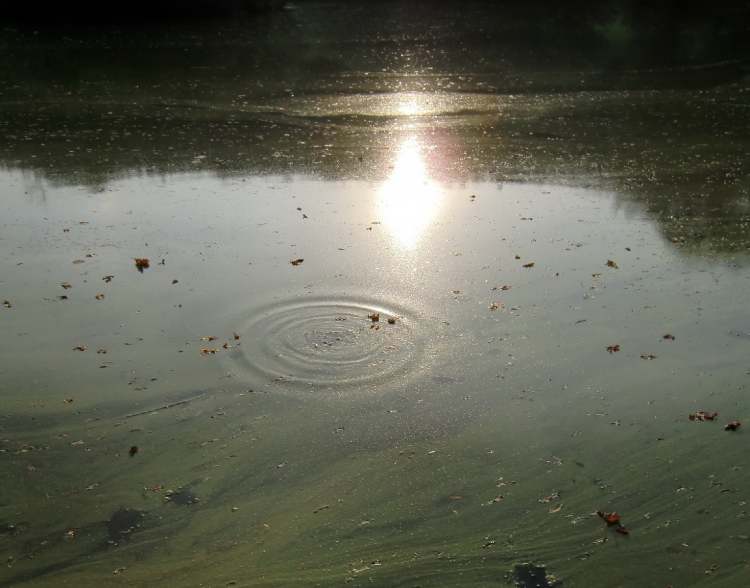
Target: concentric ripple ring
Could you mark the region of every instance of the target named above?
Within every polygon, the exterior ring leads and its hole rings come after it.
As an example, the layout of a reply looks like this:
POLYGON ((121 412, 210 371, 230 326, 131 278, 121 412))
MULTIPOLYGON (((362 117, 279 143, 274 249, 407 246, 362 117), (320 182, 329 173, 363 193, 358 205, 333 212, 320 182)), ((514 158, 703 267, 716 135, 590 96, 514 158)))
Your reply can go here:
POLYGON ((264 376, 275 381, 327 387, 382 382, 407 375, 417 367, 425 344, 417 328, 418 322, 414 313, 403 306, 343 297, 306 297, 288 301, 277 302, 253 311, 251 318, 239 328, 240 343, 230 356, 234 367, 241 373, 264 376))

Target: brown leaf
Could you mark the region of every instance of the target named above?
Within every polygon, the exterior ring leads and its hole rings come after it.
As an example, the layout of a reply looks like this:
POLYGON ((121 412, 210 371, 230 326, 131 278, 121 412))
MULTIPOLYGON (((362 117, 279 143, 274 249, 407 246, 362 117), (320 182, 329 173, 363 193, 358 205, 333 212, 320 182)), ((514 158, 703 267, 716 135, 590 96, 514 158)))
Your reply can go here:
POLYGON ((741 425, 740 421, 734 420, 725 425, 724 430, 729 431, 734 431, 738 430, 741 426, 741 425))
POLYGON ((216 337, 214 336, 204 336, 199 339, 202 341, 206 341, 208 342, 216 340, 216 337))
POLYGON ((662 336, 664 340, 669 340, 673 341, 676 339, 674 335, 670 334, 666 334, 662 336))
POLYGON ((290 260, 291 265, 296 266, 300 265, 305 260, 302 258, 298 258, 296 259, 290 260))
POLYGON ((202 348, 199 352, 203 355, 211 355, 216 354, 218 350, 214 348, 202 348))
POLYGON ((618 269, 619 267, 618 265, 615 261, 611 260, 607 260, 606 265, 611 268, 618 269))
POLYGON ((616 345, 611 345, 606 347, 606 351, 610 353, 610 354, 621 351, 620 350, 620 345, 618 344, 614 344, 616 345))
POLYGON ((378 313, 370 313, 369 315, 368 313, 368 318, 374 323, 379 321, 380 317, 380 314, 378 313))
POLYGON ((72 285, 69 283, 65 282, 61 284, 61 287, 66 290, 72 288, 72 285))
POLYGON ((78 345, 80 346, 76 346, 72 349, 74 350, 83 352, 87 350, 87 347, 84 345, 78 345))
POLYGON ((105 297, 106 296, 102 293, 99 293, 95 295, 96 300, 98 300, 100 301, 104 299, 105 297))
POLYGON ((597 515, 604 520, 604 521, 608 526, 621 525, 621 519, 620 515, 616 512, 611 512, 597 511, 597 515))
POLYGON ((146 269, 150 267, 150 263, 148 258, 134 258, 135 265, 138 271, 142 273, 144 269, 146 269))
POLYGON ((490 311, 494 311, 502 307, 503 306, 502 303, 494 302, 492 302, 489 307, 490 311))
POLYGON ((651 360, 656 359, 657 355, 656 357, 654 354, 642 354, 641 353, 640 358, 646 360, 651 360))
POLYGON ((114 275, 106 275, 101 279, 107 283, 110 283, 114 277, 114 275))
POLYGON ((535 266, 535 262, 528 262, 530 263, 523 264, 523 266, 521 267, 527 268, 531 268, 535 266))
POLYGON ((234 340, 238 340, 240 339, 240 335, 235 332, 234 331, 233 336, 234 340))
POLYGON ((395 324, 397 319, 394 317, 389 317, 387 320, 388 324, 392 324, 391 325, 395 324))

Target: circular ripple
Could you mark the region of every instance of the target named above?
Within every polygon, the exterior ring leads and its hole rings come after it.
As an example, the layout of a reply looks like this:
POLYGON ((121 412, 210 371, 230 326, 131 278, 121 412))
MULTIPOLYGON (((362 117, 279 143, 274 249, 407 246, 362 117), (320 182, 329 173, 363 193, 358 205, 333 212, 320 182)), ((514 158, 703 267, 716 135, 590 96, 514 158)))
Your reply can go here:
POLYGON ((305 299, 299 301, 277 303, 255 311, 250 319, 240 329, 241 343, 232 355, 233 364, 242 372, 262 375, 278 381, 329 386, 371 383, 403 376, 413 370, 424 347, 418 335, 414 315, 405 308, 350 299, 305 299), (375 322, 369 317, 379 313, 379 321, 375 322), (396 320, 389 325, 388 318, 396 320))

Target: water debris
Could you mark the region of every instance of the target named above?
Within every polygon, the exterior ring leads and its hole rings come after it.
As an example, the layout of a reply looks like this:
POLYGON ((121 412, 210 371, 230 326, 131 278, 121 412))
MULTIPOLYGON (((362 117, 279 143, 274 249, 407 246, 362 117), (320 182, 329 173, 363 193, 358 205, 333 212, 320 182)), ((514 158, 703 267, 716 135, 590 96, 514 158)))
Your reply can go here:
POLYGON ((662 336, 663 341, 664 340, 668 340, 673 341, 676 339, 674 335, 670 334, 666 334, 662 336))
POLYGON ((368 313, 368 317, 373 323, 378 322, 379 322, 380 318, 380 314, 378 313, 370 313, 369 315, 368 313))
POLYGON ((717 418, 719 414, 718 412, 713 412, 700 410, 693 413, 689 414, 689 420, 697 422, 709 421, 713 421, 717 418))
POLYGON ((515 586, 519 588, 562 588, 562 582, 558 580, 553 576, 547 574, 545 566, 538 566, 531 563, 524 563, 515 565, 511 578, 515 586))
POLYGON ((110 283, 114 277, 114 275, 107 275, 101 278, 106 283, 110 283))
POLYGON ((532 268, 535 266, 535 262, 530 262, 522 265, 523 268, 532 268))
POLYGON ((620 351, 620 346, 619 344, 615 344, 606 347, 606 351, 611 354, 615 353, 620 351))
POLYGON ((290 264, 294 266, 297 266, 303 263, 304 259, 302 258, 295 258, 297 259, 290 260, 290 264))
POLYGON ((233 333, 233 338, 234 340, 238 340, 240 339, 240 335, 238 333, 234 332, 233 333))
POLYGON ((85 260, 81 259, 76 259, 71 262, 74 264, 81 264, 85 263, 85 260))
POLYGON ((213 355, 217 353, 219 349, 213 348, 202 348, 199 352, 203 355, 213 355))
POLYGON ((87 350, 87 347, 84 345, 79 345, 74 347, 73 346, 73 350, 83 352, 87 350))
POLYGON ((8 300, 4 300, 3 302, 3 306, 8 309, 12 308, 12 305, 10 301, 8 300))
POLYGON ((99 301, 103 300, 105 297, 106 296, 102 293, 99 293, 95 295, 95 299, 99 301))
POLYGON ((498 308, 502 308, 503 304, 501 303, 496 302, 492 302, 489 307, 489 310, 494 311, 500 309, 498 308))
POLYGON ((325 504, 313 510, 313 514, 317 514, 318 513, 329 509, 331 505, 325 504))
POLYGON ((737 420, 734 420, 725 425, 724 430, 727 431, 737 431, 741 426, 741 422, 737 420))
POLYGON ((67 282, 63 282, 62 284, 61 282, 61 287, 66 290, 72 288, 72 286, 71 284, 67 282))
POLYGON ((212 341, 216 340, 216 337, 214 336, 203 336, 199 339, 202 341, 212 341))
POLYGON ((137 270, 141 273, 143 273, 143 270, 148 268, 150 267, 150 263, 148 258, 134 258, 135 265, 137 270))
POLYGON ((504 285, 500 286, 496 286, 491 289, 494 291, 500 290, 503 291, 507 291, 511 289, 511 286, 509 285, 504 285))
POLYGON ((172 285, 174 285, 178 283, 178 280, 177 279, 173 279, 171 282, 172 285))
POLYGON ((608 259, 606 263, 606 266, 614 269, 619 269, 619 267, 617 263, 613 260, 608 259))
POLYGON ((128 453, 131 458, 135 456, 139 451, 139 449, 137 445, 132 445, 134 446, 131 446, 128 453))
POLYGON ((641 354, 640 357, 641 359, 648 360, 652 360, 656 359, 657 356, 653 354, 641 354))
POLYGON ((389 317, 387 320, 388 324, 390 324, 392 325, 396 323, 397 319, 394 317, 389 317))
POLYGON ((620 525, 621 523, 621 516, 616 512, 611 512, 597 511, 597 515, 609 526, 620 525))

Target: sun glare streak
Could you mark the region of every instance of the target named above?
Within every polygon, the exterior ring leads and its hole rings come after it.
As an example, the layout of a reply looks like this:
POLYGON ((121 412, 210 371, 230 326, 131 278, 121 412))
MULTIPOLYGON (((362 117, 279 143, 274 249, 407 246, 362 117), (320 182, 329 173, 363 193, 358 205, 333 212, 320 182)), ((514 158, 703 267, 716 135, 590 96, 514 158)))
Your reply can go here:
POLYGON ((425 231, 438 212, 443 196, 438 184, 430 178, 422 156, 420 145, 413 137, 403 142, 399 147, 392 173, 379 190, 378 210, 381 222, 403 249, 414 249, 425 231))

